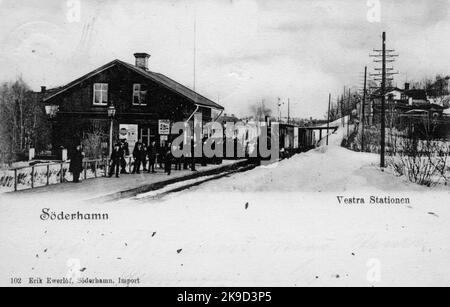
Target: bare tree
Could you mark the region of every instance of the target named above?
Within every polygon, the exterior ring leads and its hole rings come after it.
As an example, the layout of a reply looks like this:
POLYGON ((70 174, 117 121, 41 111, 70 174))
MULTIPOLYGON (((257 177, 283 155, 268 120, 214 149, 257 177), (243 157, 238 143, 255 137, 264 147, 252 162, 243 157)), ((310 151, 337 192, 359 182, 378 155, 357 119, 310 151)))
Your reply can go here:
POLYGON ((44 108, 40 101, 39 94, 32 91, 26 83, 19 77, 16 81, 3 83, 0 87, 0 151, 2 157, 9 156, 10 160, 14 154, 24 154, 30 146, 44 146, 48 142, 49 130, 45 116, 44 108))

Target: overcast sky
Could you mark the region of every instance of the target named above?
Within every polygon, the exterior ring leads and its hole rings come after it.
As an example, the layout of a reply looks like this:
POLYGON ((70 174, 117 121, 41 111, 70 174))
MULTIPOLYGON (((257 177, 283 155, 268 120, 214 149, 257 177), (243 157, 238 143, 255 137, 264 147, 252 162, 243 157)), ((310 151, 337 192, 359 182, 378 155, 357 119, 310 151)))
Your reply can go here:
POLYGON ((296 117, 323 117, 327 108, 328 93, 335 95, 346 85, 359 85, 365 64, 373 67, 369 55, 370 50, 381 47, 381 31, 388 32, 388 47, 396 49, 401 55, 394 67, 402 73, 396 78, 399 85, 410 79, 419 79, 439 73, 450 74, 450 22, 448 14, 449 0, 381 0, 381 22, 369 22, 367 16, 370 9, 366 0, 210 0, 201 1, 181 0, 81 0, 81 13, 79 21, 72 13, 73 0, 0 0, 0 81, 9 80, 21 75, 36 91, 42 84, 50 87, 62 85, 116 58, 134 64, 133 52, 147 52, 151 54, 150 70, 162 73, 188 86, 193 87, 194 55, 194 20, 197 19, 197 69, 196 88, 198 92, 215 101, 219 100, 229 113, 248 114, 250 105, 264 100, 276 111, 277 96, 292 102, 292 115, 296 117))

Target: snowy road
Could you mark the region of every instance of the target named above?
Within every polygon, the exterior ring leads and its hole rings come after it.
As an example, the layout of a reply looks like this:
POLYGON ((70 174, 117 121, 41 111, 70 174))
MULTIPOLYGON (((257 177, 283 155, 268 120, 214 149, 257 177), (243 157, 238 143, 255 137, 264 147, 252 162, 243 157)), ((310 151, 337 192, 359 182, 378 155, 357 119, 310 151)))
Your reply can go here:
POLYGON ((336 147, 318 149, 282 162, 274 168, 258 168, 249 172, 210 182, 183 192, 169 195, 161 200, 127 200, 112 204, 62 203, 58 206, 45 204, 47 200, 37 199, 32 202, 20 204, 0 199, 0 285, 7 285, 12 277, 65 277, 75 262, 82 269, 81 277, 112 279, 123 278, 139 278, 141 285, 166 286, 359 286, 450 285, 450 210, 448 189, 432 190, 416 186, 376 169, 377 156, 352 152, 336 147), (109 221, 41 221, 40 216, 44 207, 51 207, 53 211, 70 213, 78 211, 108 213, 109 221), (400 198, 410 198, 410 204, 403 205, 373 204, 341 204, 337 196, 370 200, 370 196, 400 198))

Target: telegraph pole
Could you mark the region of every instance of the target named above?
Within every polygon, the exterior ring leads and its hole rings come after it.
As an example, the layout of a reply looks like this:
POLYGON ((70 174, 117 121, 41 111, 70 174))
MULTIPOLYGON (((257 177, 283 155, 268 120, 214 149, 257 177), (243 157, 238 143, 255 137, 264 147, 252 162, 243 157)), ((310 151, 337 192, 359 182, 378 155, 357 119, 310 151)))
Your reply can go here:
MULTIPOLYGON (((345 129, 345 120, 344 103, 346 91, 346 87, 344 85, 344 89, 340 105, 341 111, 341 115, 342 129, 345 129)), ((343 133, 344 135, 344 132, 343 133)))
MULTIPOLYGON (((344 103, 344 95, 341 95, 340 102, 339 100, 340 109, 341 119, 342 129, 346 128, 345 127, 344 109, 343 105, 344 103)), ((344 131, 343 129, 343 133, 344 135, 344 131)))
POLYGON ((281 122, 281 98, 278 98, 278 117, 280 124, 281 122))
POLYGON ((385 132, 386 124, 386 94, 385 96, 386 90, 386 32, 383 32, 382 43, 382 70, 381 93, 382 94, 381 101, 381 160, 380 164, 381 168, 386 168, 385 157, 385 153, 386 147, 385 140, 386 130, 385 132))
POLYGON ((194 56, 193 63, 193 90, 195 93, 196 89, 196 75, 197 57, 197 18, 196 13, 195 11, 194 22, 194 56))
POLYGON ((367 66, 365 67, 364 78, 363 99, 362 102, 362 114, 361 121, 362 127, 361 146, 361 151, 364 152, 364 148, 365 126, 365 108, 366 100, 367 82, 367 66))
POLYGON ((328 112, 327 129, 327 135, 326 144, 328 147, 329 143, 329 134, 330 120, 331 104, 331 92, 329 95, 328 112))
POLYGON ((351 107, 351 89, 349 89, 349 94, 348 98, 347 111, 348 115, 347 120, 347 136, 348 138, 350 134, 350 130, 349 126, 352 112, 351 107))
POLYGON ((288 124, 290 124, 290 97, 288 100, 288 124))
POLYGON ((383 64, 381 68, 376 69, 377 71, 381 71, 381 73, 373 74, 372 76, 382 77, 376 80, 381 82, 380 90, 381 106, 381 137, 380 144, 381 148, 380 159, 380 167, 385 169, 386 165, 386 139, 385 141, 386 133, 386 87, 387 81, 391 81, 394 79, 390 77, 399 73, 397 72, 391 72, 394 68, 388 68, 386 64, 389 62, 394 62, 394 57, 398 57, 398 55, 390 54, 396 50, 386 50, 386 32, 383 32, 382 37, 382 50, 374 50, 374 52, 378 52, 379 54, 370 56, 377 58, 374 62, 383 64))

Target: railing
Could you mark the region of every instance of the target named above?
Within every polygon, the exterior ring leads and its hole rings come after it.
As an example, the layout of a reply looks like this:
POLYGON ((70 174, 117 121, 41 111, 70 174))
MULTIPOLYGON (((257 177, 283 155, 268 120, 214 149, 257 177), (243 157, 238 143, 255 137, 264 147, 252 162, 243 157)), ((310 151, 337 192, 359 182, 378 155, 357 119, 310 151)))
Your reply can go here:
MULTIPOLYGON (((51 163, 8 169, 4 170, 0 170, 0 192, 10 192, 30 189, 72 181, 72 174, 69 172, 70 162, 51 163)), ((87 160, 83 161, 83 170, 80 178, 84 180, 108 176, 109 159, 105 160, 87 160)))
MULTIPOLYGON (((30 166, 6 169, 0 169, 0 193, 26 190, 73 181, 73 176, 69 171, 70 165, 70 161, 65 162, 59 162, 40 164, 34 166, 30 166)), ((109 171, 110 159, 99 159, 95 160, 87 160, 83 161, 83 170, 80 175, 80 179, 85 180, 109 176, 109 171)), ((134 160, 131 156, 125 158, 126 165, 125 170, 131 173, 134 165, 134 160)), ((157 154, 156 161, 157 165, 161 163, 161 156, 157 154)))

